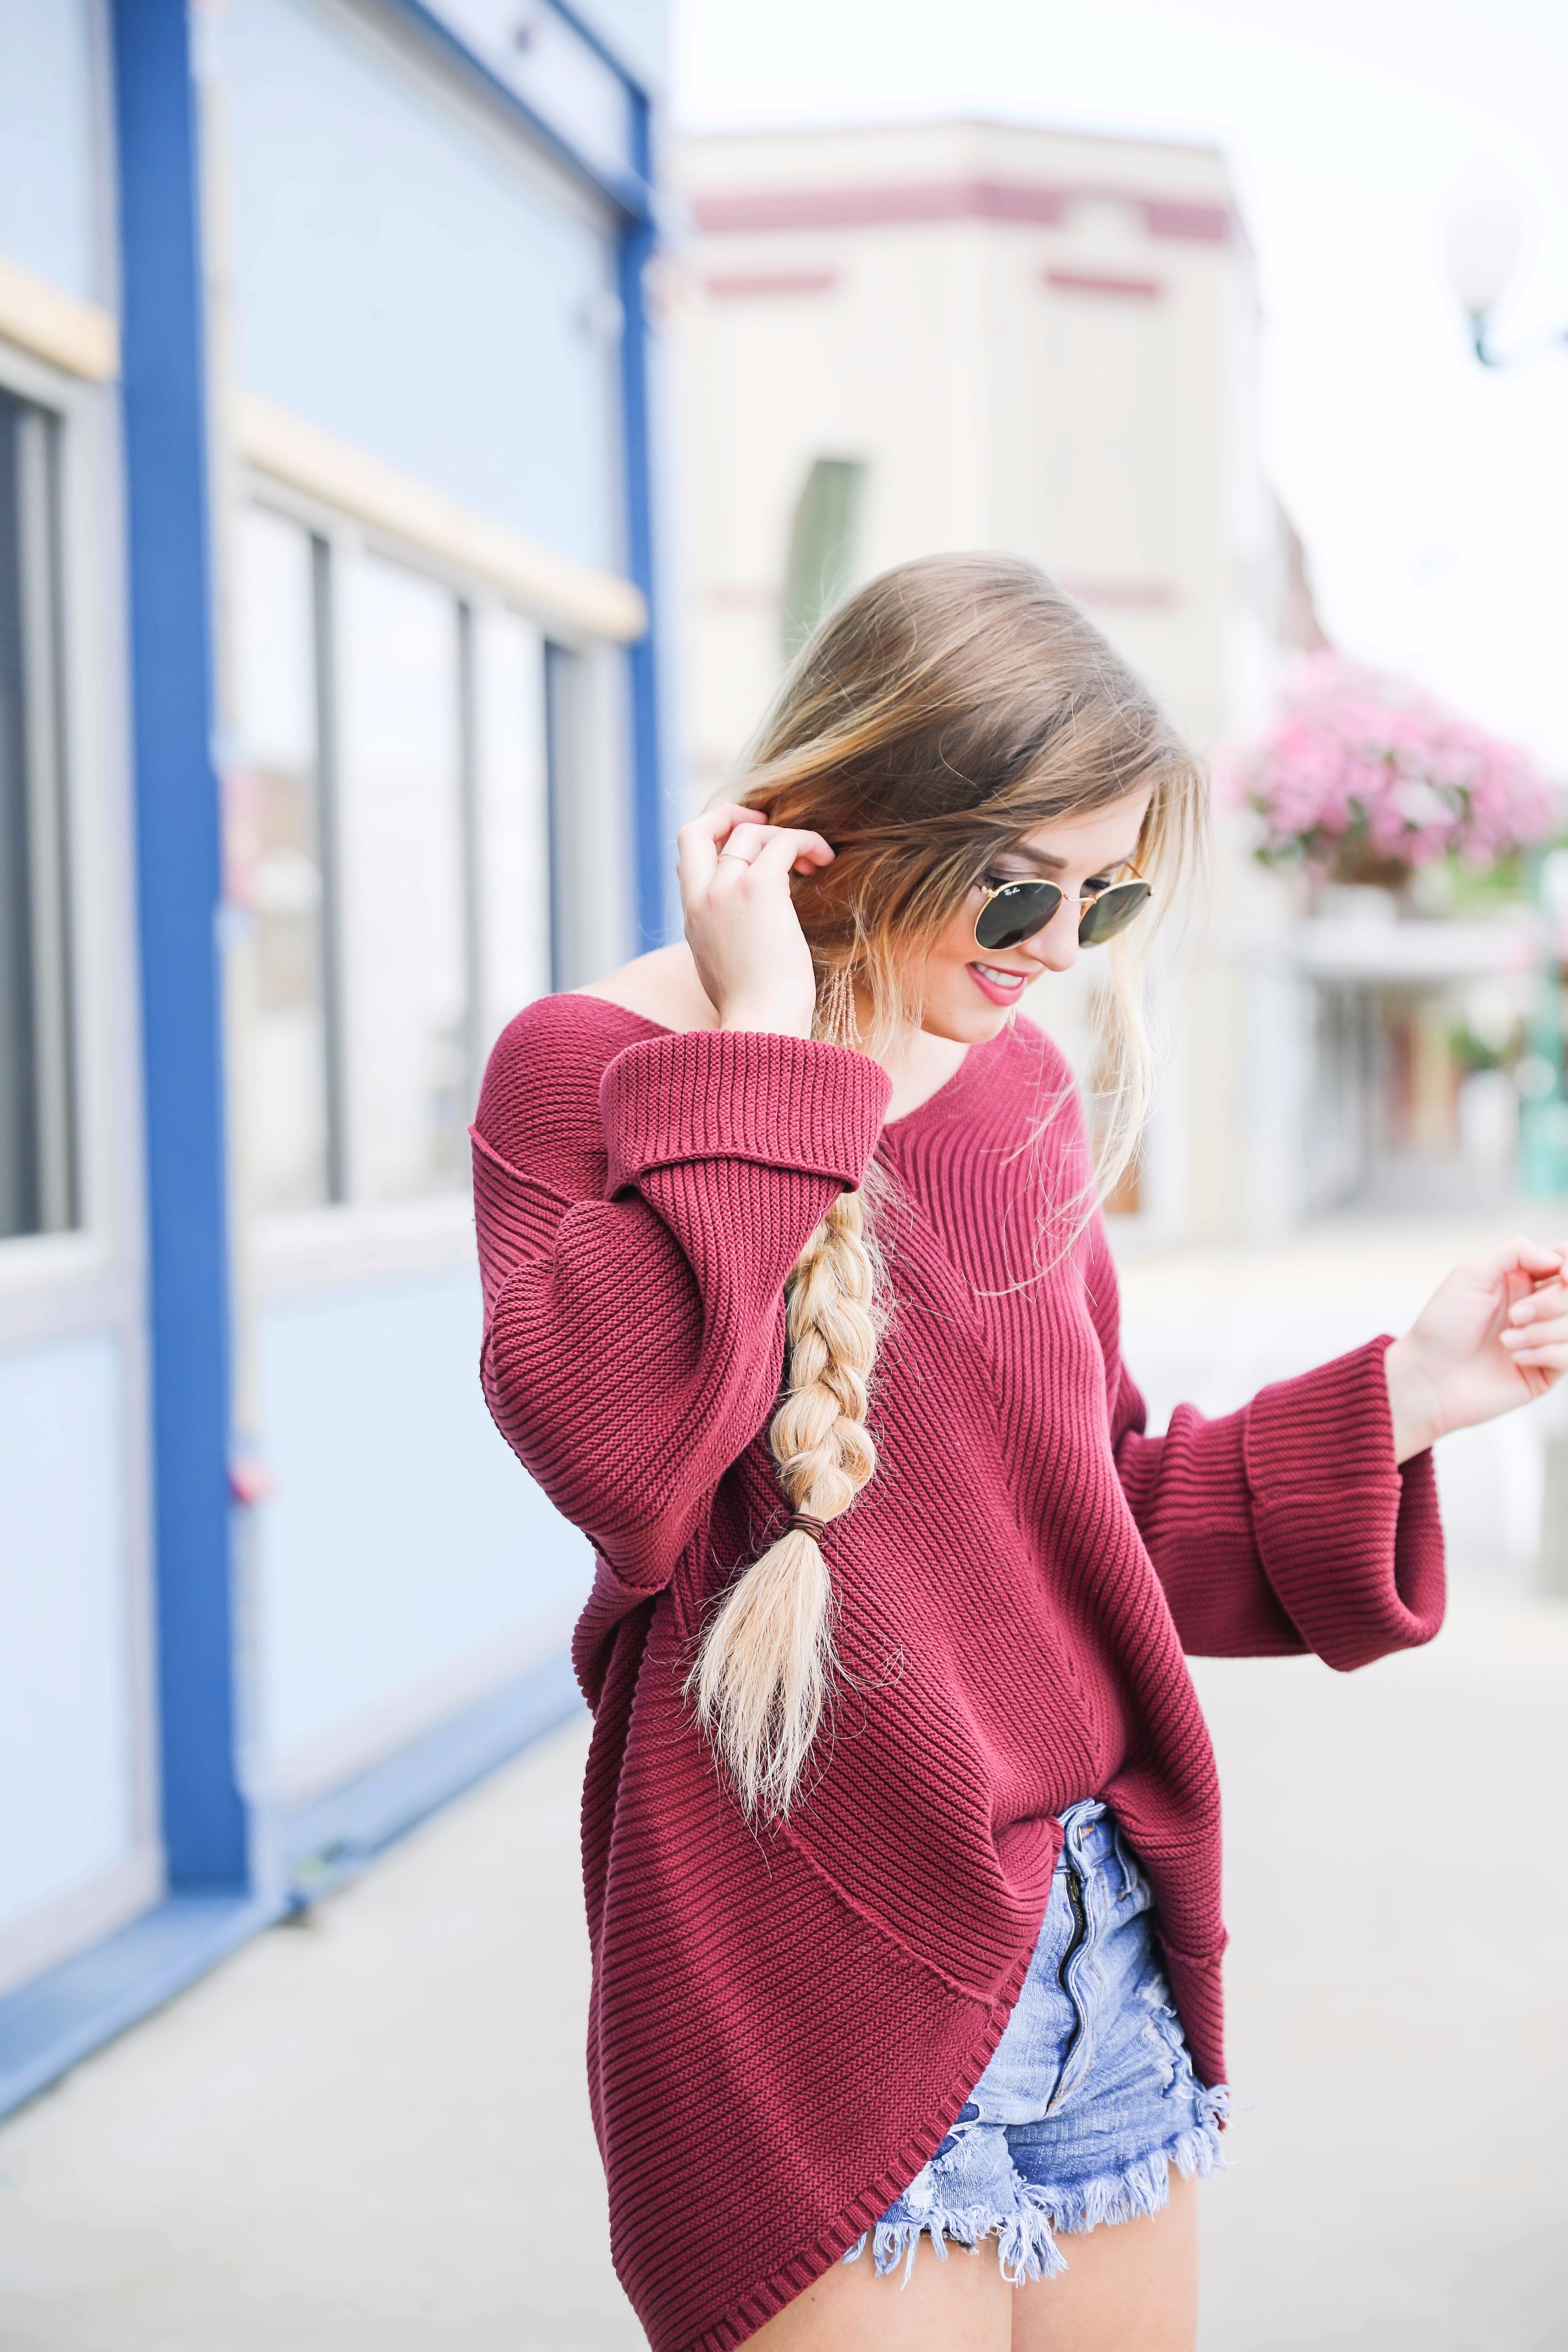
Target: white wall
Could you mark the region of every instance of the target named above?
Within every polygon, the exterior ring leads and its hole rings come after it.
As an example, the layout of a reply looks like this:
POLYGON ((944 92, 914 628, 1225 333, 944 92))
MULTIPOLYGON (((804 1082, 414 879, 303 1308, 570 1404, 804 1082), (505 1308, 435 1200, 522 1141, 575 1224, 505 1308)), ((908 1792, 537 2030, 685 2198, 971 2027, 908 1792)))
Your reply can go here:
POLYGON ((120 1344, 110 1335, 96 1333, 0 1356, 0 1991, 54 1958, 58 1945, 84 1941, 155 1891, 156 1860, 138 1843, 136 1729, 132 1695, 139 1679, 126 1537, 126 1397, 120 1344))
POLYGON ((96 116, 92 47, 94 10, 89 0, 0 0, 0 253, 72 294, 87 299, 103 299, 94 204, 92 160, 96 116))
POLYGON ((325 0, 236 0, 215 49, 215 97, 237 290, 236 367, 241 383, 451 496, 589 564, 618 570, 622 552, 615 251, 609 212, 390 40, 325 0))
POLYGON ((271 1495, 258 1508, 249 1657, 253 1775, 285 1801, 300 1801, 368 1764, 434 1721, 563 1646, 591 1578, 587 1541, 561 1519, 505 1446, 488 1417, 479 1383, 479 1300, 477 1276, 466 1269, 271 1302, 261 1318, 262 1407, 271 1495))

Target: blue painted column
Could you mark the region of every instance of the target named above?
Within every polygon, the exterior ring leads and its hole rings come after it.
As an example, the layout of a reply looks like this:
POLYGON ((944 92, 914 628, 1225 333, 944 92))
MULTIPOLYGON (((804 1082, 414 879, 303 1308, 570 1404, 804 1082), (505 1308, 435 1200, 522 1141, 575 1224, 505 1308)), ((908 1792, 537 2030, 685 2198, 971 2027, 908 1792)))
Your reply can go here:
MULTIPOLYGON (((622 232, 618 258, 619 293, 623 310, 622 396, 628 570, 647 603, 649 627, 629 653, 636 814, 636 878, 641 950, 663 943, 672 847, 664 800, 658 668, 647 336, 643 273, 657 241, 650 219, 628 220, 622 232)), ((651 182, 651 145, 648 100, 634 91, 634 166, 645 188, 651 182)))
POLYGON ((157 1626, 164 1833, 174 1889, 241 1890, 247 1883, 247 1818, 236 1775, 231 1576, 229 1312, 218 913, 221 885, 219 800, 211 749, 213 695, 197 107, 186 0, 112 0, 122 299, 122 376, 150 1287, 157 1626))

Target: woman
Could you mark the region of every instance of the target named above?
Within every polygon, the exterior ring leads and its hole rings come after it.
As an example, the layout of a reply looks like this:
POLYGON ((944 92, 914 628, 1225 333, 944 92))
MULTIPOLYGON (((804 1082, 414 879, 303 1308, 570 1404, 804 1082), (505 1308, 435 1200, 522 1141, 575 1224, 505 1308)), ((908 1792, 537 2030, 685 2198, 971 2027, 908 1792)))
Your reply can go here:
POLYGON ((1186 2352, 1195 2327, 1195 2179, 1216 2162, 1222 2113, 1218 1794, 1210 1747, 1182 1654, 1319 1654, 1343 1668, 1432 1636, 1443 1606, 1431 1441, 1540 1393, 1568 1363, 1563 1252, 1521 1242, 1452 1275, 1403 1339, 1376 1341, 1213 1423, 1183 1407, 1155 1440, 1118 1350, 1116 1287, 1072 1086, 1059 1055, 1016 1009, 1026 986, 1102 946, 1112 959, 1112 1108, 1100 1181, 1126 1163, 1145 1096, 1136 958, 1158 913, 1183 906, 1204 841, 1201 777, 1147 693, 1070 602, 1025 563, 978 555, 904 565, 850 599, 802 653, 754 746, 738 798, 685 828, 679 848, 687 941, 519 1015, 495 1049, 474 1130, 488 1399, 500 1430, 599 1557, 574 1654, 595 1719, 582 1821, 594 1970, 588 2064, 618 2270, 656 2351, 953 2351, 1186 2352))

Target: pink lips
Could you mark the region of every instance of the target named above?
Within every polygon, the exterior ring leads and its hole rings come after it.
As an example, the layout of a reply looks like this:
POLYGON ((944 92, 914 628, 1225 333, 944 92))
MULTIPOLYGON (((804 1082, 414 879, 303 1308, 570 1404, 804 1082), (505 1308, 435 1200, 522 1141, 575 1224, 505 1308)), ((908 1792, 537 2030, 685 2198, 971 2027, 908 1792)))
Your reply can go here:
POLYGON ((995 984, 982 967, 971 961, 967 968, 977 987, 989 1002, 1001 1006, 1012 1006, 1018 1003, 1023 992, 1022 987, 1001 988, 995 984))

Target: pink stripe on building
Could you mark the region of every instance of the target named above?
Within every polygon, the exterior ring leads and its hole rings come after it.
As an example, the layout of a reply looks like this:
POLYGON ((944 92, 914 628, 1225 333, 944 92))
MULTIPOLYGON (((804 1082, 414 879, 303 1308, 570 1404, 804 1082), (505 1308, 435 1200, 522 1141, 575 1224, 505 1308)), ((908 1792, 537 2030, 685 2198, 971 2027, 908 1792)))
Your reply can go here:
POLYGON ((832 269, 806 269, 772 273, 743 273, 710 275, 704 279, 704 290, 714 299, 811 295, 830 291, 839 283, 839 273, 832 269))
POLYGON ((1141 611, 1168 611, 1175 608, 1182 601, 1177 584, 1163 580, 1067 575, 1061 578, 1060 586, 1085 606, 1101 610, 1141 611))
POLYGON ((1156 236, 1209 243, 1225 243, 1231 232, 1230 215, 1223 205, 1154 196, 1116 185, 1035 184, 984 179, 956 181, 750 190, 697 194, 692 202, 698 226, 710 235, 737 235, 794 230, 940 224, 972 218, 1052 227, 1063 224, 1074 204, 1087 199, 1124 203, 1142 213, 1147 233, 1156 236))
POLYGON ((1165 290, 1162 283, 1155 279, 1063 270, 1049 270, 1042 274, 1046 284, 1055 290, 1104 297, 1144 300, 1160 299, 1165 290))

